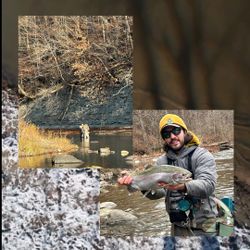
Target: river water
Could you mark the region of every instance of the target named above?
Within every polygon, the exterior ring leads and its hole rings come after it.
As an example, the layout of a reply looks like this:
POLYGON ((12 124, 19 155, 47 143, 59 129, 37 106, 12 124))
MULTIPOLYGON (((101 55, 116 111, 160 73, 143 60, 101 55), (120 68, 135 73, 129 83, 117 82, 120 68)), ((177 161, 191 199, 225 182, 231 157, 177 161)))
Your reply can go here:
MULTIPOLYGON (((129 152, 128 156, 132 154, 132 132, 128 131, 118 131, 112 132, 105 132, 99 131, 90 133, 90 141, 91 142, 87 143, 81 140, 79 133, 74 132, 72 133, 68 132, 67 136, 73 143, 78 145, 79 147, 78 151, 68 153, 83 161, 83 163, 79 165, 71 164, 60 165, 60 167, 72 168, 77 167, 81 168, 84 167, 94 167, 96 166, 104 168, 130 168, 131 166, 121 154, 122 149, 129 152), (98 149, 108 147, 112 153, 105 155, 98 153, 98 149)), ((19 166, 23 168, 43 168, 52 167, 52 161, 53 153, 48 155, 19 158, 19 166)))
MULTIPOLYGON (((137 217, 139 219, 131 223, 125 223, 110 225, 106 225, 105 223, 101 223, 101 235, 131 236, 137 236, 158 237, 170 235, 170 223, 165 209, 164 198, 157 200, 150 200, 144 197, 140 192, 128 193, 126 186, 111 186, 106 188, 106 192, 101 192, 100 197, 100 202, 108 201, 113 202, 117 205, 116 209, 120 209, 124 211, 128 211, 137 217)), ((221 151, 215 154, 214 155, 216 161, 218 178, 217 180, 216 195, 219 199, 225 196, 229 196, 233 197, 234 191, 234 175, 233 154, 233 150, 229 150, 221 151)))

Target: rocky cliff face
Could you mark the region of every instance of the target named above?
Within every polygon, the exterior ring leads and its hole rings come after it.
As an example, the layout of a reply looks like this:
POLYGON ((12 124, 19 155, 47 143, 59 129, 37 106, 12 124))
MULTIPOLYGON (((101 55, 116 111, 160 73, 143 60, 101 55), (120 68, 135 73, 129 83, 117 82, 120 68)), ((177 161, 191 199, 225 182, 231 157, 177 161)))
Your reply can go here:
POLYGON ((81 123, 87 124, 91 127, 117 127, 132 126, 132 112, 133 108, 132 95, 132 85, 120 85, 109 87, 111 86, 102 87, 100 90, 87 85, 83 88, 74 87, 72 90, 67 87, 61 89, 56 94, 52 94, 38 98, 32 101, 26 102, 20 105, 20 116, 33 123, 41 127, 52 128, 67 128, 69 129, 78 128, 81 123))

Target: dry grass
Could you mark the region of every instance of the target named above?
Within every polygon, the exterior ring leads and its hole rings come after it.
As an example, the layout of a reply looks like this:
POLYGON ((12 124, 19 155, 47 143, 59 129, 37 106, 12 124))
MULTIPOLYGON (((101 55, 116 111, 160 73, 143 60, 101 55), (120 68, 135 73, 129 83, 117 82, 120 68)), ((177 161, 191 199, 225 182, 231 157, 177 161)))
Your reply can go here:
POLYGON ((40 155, 49 153, 74 151, 78 149, 77 145, 71 143, 71 141, 65 137, 60 137, 53 134, 52 132, 46 133, 33 124, 27 123, 23 120, 19 120, 19 143, 18 147, 19 151, 19 157, 28 156, 40 155))

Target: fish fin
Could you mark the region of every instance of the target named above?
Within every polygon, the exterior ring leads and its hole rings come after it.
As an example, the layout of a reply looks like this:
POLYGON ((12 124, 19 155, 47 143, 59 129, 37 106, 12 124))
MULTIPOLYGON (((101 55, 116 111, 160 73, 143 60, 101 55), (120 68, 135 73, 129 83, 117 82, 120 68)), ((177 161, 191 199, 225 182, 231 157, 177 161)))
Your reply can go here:
POLYGON ((145 192, 143 196, 144 197, 145 197, 153 190, 149 190, 145 192))
POLYGON ((128 185, 127 188, 130 193, 135 192, 139 190, 139 188, 134 185, 128 185))

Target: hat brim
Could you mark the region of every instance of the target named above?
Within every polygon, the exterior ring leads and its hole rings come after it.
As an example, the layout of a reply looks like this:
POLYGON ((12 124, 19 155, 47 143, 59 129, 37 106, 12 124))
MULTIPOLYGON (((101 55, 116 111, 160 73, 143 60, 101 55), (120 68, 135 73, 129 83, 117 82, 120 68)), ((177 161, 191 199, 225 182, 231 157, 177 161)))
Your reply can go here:
POLYGON ((173 123, 174 124, 168 124, 161 129, 163 129, 170 126, 174 127, 178 127, 181 128, 181 126, 173 123))

